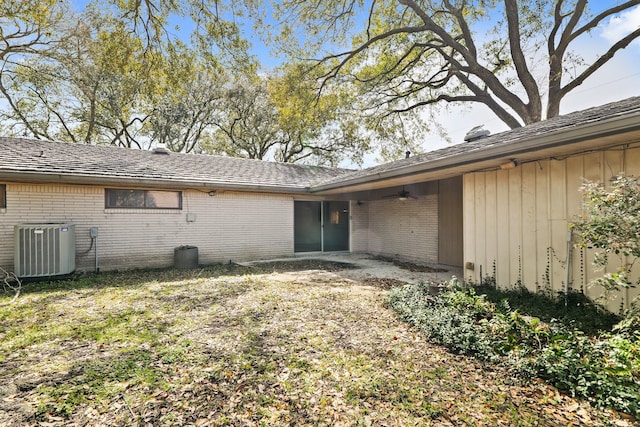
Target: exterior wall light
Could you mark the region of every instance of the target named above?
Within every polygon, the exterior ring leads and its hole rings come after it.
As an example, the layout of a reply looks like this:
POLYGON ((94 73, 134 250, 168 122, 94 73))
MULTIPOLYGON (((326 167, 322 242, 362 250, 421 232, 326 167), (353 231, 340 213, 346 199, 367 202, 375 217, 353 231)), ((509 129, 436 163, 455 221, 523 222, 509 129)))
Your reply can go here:
POLYGON ((513 159, 512 159, 508 161, 508 162, 500 164, 500 168, 501 170, 505 170, 512 169, 518 166, 518 164, 517 160, 513 159))

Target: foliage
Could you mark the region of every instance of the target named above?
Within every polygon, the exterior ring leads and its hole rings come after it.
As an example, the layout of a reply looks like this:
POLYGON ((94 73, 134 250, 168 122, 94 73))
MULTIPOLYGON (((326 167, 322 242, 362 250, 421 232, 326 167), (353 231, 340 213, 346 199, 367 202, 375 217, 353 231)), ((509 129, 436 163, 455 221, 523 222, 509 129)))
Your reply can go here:
POLYGON ((188 152, 199 148, 200 138, 206 138, 212 115, 221 113, 220 107, 215 104, 226 74, 219 71, 224 67, 231 67, 235 70, 255 70, 255 61, 247 55, 248 44, 239 36, 239 30, 233 22, 233 13, 240 13, 240 7, 216 1, 177 2, 148 0, 135 2, 111 1, 89 1, 81 13, 74 13, 68 1, 44 1, 34 5, 31 0, 19 0, 5 5, 0 16, 1 38, 6 48, 0 53, 0 90, 6 103, 0 111, 8 135, 86 143, 108 144, 146 149, 157 143, 166 143, 172 150, 188 152), (168 28, 171 19, 193 19, 191 39, 178 27, 168 28))
POLYGON ((550 294, 543 292, 532 292, 524 287, 517 287, 510 289, 504 289, 491 285, 482 284, 474 286, 475 291, 479 294, 486 296, 487 300, 496 305, 507 304, 509 308, 524 315, 538 318, 544 322, 559 321, 566 325, 582 331, 588 335, 595 335, 601 331, 610 331, 620 321, 620 317, 608 311, 601 306, 595 303, 582 293, 578 291, 570 291, 567 295, 561 294, 550 294))
POLYGON ((560 389, 568 391, 573 395, 586 397, 600 405, 610 407, 635 416, 640 415, 640 334, 630 339, 622 336, 605 334, 595 341, 577 332, 558 331, 552 338, 551 342, 536 357, 529 360, 529 369, 560 389))
MULTIPOLYGON (((640 333, 622 334, 604 333, 591 337, 574 328, 571 322, 560 322, 554 319, 546 323, 535 317, 526 316, 511 308, 509 298, 496 303, 489 301, 485 295, 477 295, 475 288, 450 290, 439 296, 430 295, 427 286, 420 284, 391 289, 387 302, 403 319, 411 323, 433 340, 455 351, 509 366, 521 375, 532 375, 541 377, 560 389, 574 396, 584 397, 598 405, 613 408, 636 416, 640 415, 638 404, 640 400, 640 333)), ((558 314, 562 316, 568 314, 561 309, 558 314)), ((516 295, 516 302, 522 296, 516 295)))
POLYGON ((171 151, 220 154, 276 161, 336 165, 346 157, 357 164, 371 147, 357 119, 345 112, 352 99, 342 92, 317 98, 311 81, 295 63, 267 73, 258 73, 255 61, 247 56, 248 47, 233 19, 244 14, 244 4, 233 5, 215 1, 181 2, 89 2, 81 14, 73 13, 66 2, 43 2, 41 13, 28 13, 28 0, 22 0, 2 19, 8 30, 26 28, 24 34, 4 32, 6 46, 1 58, 0 90, 8 105, 0 113, 8 135, 93 144, 106 144, 145 149, 163 143, 171 151), (195 22, 190 40, 180 40, 166 25, 172 18, 188 16, 195 22), (14 38, 22 41, 12 45, 14 38))
POLYGON ((231 77, 226 73, 222 64, 214 58, 200 58, 196 52, 178 41, 167 47, 163 60, 161 83, 150 101, 152 109, 143 129, 144 136, 156 143, 163 144, 170 150, 176 152, 204 152, 206 146, 212 143, 215 126, 226 113, 222 104, 223 98, 223 87, 229 84, 231 77))
POLYGON ((221 93, 217 107, 220 112, 212 123, 212 137, 208 143, 201 145, 204 151, 215 154, 292 163, 299 162, 310 164, 335 166, 347 157, 357 164, 369 148, 367 139, 361 135, 359 124, 340 118, 347 101, 343 98, 326 96, 319 100, 309 88, 307 79, 296 66, 289 66, 268 75, 241 75, 234 78, 221 93))
POLYGON ((607 8, 589 11, 586 0, 574 2, 518 2, 454 1, 426 2, 409 0, 308 2, 296 0, 266 2, 206 0, 91 0, 80 14, 73 11, 68 0, 15 0, 0 5, 0 91, 3 101, 0 115, 3 131, 8 135, 146 148, 162 142, 174 151, 223 153, 292 162, 335 165, 346 157, 359 164, 363 155, 377 149, 384 160, 400 158, 407 150, 420 153, 425 130, 436 129, 445 134, 435 117, 437 110, 429 110, 431 120, 425 118, 425 107, 454 102, 481 102, 512 128, 543 119, 542 105, 547 105, 546 117, 557 116, 561 100, 640 35, 640 28, 626 35, 587 65, 570 49, 596 27, 639 4, 640 0, 630 0, 607 8), (269 47, 290 59, 278 70, 260 70, 245 35, 250 25, 269 47), (256 103, 240 112, 230 95, 239 94, 256 103))
MULTIPOLYGON (((577 246, 581 248, 591 248, 595 250, 594 263, 598 270, 603 271, 606 267, 617 268, 615 272, 607 272, 593 281, 591 285, 600 285, 606 292, 619 291, 625 288, 634 287, 640 284, 640 279, 632 279, 634 272, 633 267, 640 258, 640 179, 621 175, 613 178, 611 184, 611 188, 607 188, 594 182, 585 182, 581 188, 583 195, 583 212, 571 226, 574 233, 577 237, 577 246), (611 261, 613 257, 617 258, 617 262, 611 261)), ((640 323, 636 323, 636 329, 640 329, 640 323)), ((633 310, 630 314, 633 320, 633 310)))
POLYGON ((429 292, 427 284, 409 285, 399 288, 393 288, 389 294, 389 305, 397 311, 401 318, 411 323, 432 339, 450 349, 462 354, 473 355, 483 360, 489 360, 494 358, 494 347, 489 335, 481 332, 478 325, 483 325, 489 329, 488 323, 482 321, 493 317, 494 307, 487 303, 483 297, 477 295, 472 291, 455 291, 447 292, 439 298, 432 296, 429 292))
POLYGON ((300 22, 302 26, 282 25, 278 40, 283 51, 294 57, 306 57, 310 67, 320 66, 320 90, 336 87, 354 92, 362 102, 356 107, 370 117, 372 126, 384 133, 389 128, 402 128, 402 120, 411 120, 412 113, 424 107, 449 103, 481 103, 511 128, 557 116, 562 99, 596 72, 618 52, 640 36, 640 29, 633 30, 598 55, 598 59, 588 65, 572 50, 597 26, 639 4, 638 0, 631 0, 593 10, 587 8, 587 1, 566 2, 561 0, 526 2, 510 0, 504 2, 459 0, 443 1, 388 0, 382 1, 328 0, 320 3, 297 0, 284 0, 275 6, 279 23, 300 22))

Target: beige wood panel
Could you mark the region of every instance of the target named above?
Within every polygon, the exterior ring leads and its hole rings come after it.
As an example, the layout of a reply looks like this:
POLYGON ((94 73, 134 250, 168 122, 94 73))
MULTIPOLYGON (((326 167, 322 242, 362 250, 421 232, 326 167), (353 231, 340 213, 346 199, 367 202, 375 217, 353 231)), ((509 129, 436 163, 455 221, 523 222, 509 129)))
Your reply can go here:
POLYGON ((457 177, 439 181, 438 220, 438 262, 442 264, 460 267, 463 267, 463 234, 462 201, 462 177, 457 177))
POLYGON ((503 283, 507 286, 513 284, 510 268, 510 260, 511 256, 510 249, 509 210, 509 170, 501 170, 497 172, 497 201, 496 205, 497 231, 496 279, 499 283, 503 283))
MULTIPOLYGON (((568 219, 569 223, 576 220, 581 210, 582 198, 580 188, 583 182, 584 170, 584 156, 571 157, 566 160, 567 170, 567 205, 568 219)), ((580 276, 579 272, 580 262, 580 255, 579 250, 572 245, 570 256, 570 264, 569 287, 572 289, 580 289, 580 276)))
POLYGON ((467 174, 463 176, 463 223, 464 237, 463 241, 464 253, 464 262, 470 262, 474 264, 473 270, 464 269, 464 278, 472 281, 479 281, 479 272, 480 254, 476 253, 475 242, 476 216, 475 199, 475 183, 476 177, 481 174, 467 174))
MULTIPOLYGON (((624 168, 625 162, 624 155, 624 151, 620 150, 611 150, 604 153, 604 166, 605 164, 604 177, 605 185, 609 188, 611 188, 612 178, 621 174, 624 174, 624 168)), ((613 273, 618 271, 624 264, 624 259, 614 255, 610 257, 606 270, 607 273, 613 273)), ((625 293, 614 294, 608 303, 609 309, 615 311, 618 309, 621 303, 621 299, 625 293)))
MULTIPOLYGON (((546 280, 547 273, 550 275, 550 268, 547 272, 548 249, 551 243, 550 239, 549 202, 549 185, 550 161, 538 162, 539 167, 536 170, 535 178, 536 206, 536 255, 536 273, 537 271, 536 284, 537 288, 540 288, 546 280)), ((529 259, 529 254, 527 254, 525 259, 529 259)))
POLYGON ((493 274, 492 268, 495 260, 497 263, 496 255, 498 252, 498 244, 496 232, 498 225, 496 210, 500 208, 497 199, 497 175, 496 171, 490 171, 485 173, 485 219, 484 226, 486 229, 486 240, 483 246, 484 250, 483 257, 483 269, 485 276, 493 274))
MULTIPOLYGON (((631 176, 640 177, 640 148, 634 148, 626 150, 625 163, 625 169, 626 174, 631 176)), ((640 294, 640 287, 636 287, 636 288, 625 291, 627 295, 626 301, 630 301, 639 296, 640 294)), ((631 276, 631 280, 636 281, 640 278, 640 265, 636 265, 634 270, 631 276)))
POLYGON ((550 210, 551 240, 550 249, 551 282, 553 290, 562 290, 566 277, 566 270, 565 266, 566 258, 567 234, 568 230, 566 200, 567 196, 566 173, 566 160, 552 160, 550 163, 550 210))
MULTIPOLYGON (((522 249, 522 276, 525 285, 531 289, 540 288, 544 285, 548 270, 548 280, 555 291, 562 291, 568 274, 566 268, 568 225, 581 210, 582 197, 578 190, 584 179, 610 184, 611 176, 623 170, 630 175, 640 175, 640 147, 633 147, 625 150, 615 149, 604 152, 595 152, 577 155, 557 160, 545 160, 533 163, 526 163, 513 170, 507 171, 498 170, 474 173, 465 177, 464 198, 465 203, 464 222, 475 227, 473 233, 465 232, 465 260, 483 264, 484 271, 490 274, 493 260, 496 260, 498 285, 511 286, 518 278, 517 247, 519 241, 522 249), (470 202, 476 204, 469 209, 470 202), (484 226, 484 232, 477 229, 484 226)), ((570 281, 574 289, 582 289, 592 299, 598 297, 602 290, 585 286, 603 273, 592 269, 593 250, 578 250, 573 250, 570 281)), ((625 305, 640 293, 640 288, 622 292, 622 296, 608 304, 609 309, 617 312, 621 302, 625 305)), ((640 267, 636 266, 634 276, 640 275, 640 267)))
POLYGON ((636 148, 632 148, 625 151, 625 171, 627 175, 631 175, 636 177, 640 176, 640 147, 636 148))
POLYGON ((610 188, 611 184, 611 178, 619 175, 624 173, 624 163, 625 165, 624 156, 624 151, 620 150, 612 150, 604 152, 604 177, 606 186, 610 188))
POLYGON ((537 202, 536 187, 536 173, 537 163, 529 163, 522 166, 522 180, 521 182, 522 194, 522 279, 523 285, 532 291, 536 291, 538 257, 537 246, 536 219, 536 206, 537 202))
POLYGON ((485 188, 485 175, 483 174, 475 178, 475 212, 476 218, 475 222, 476 226, 474 236, 475 248, 475 252, 479 257, 479 263, 482 265, 483 275, 486 275, 487 271, 486 262, 486 249, 485 247, 486 241, 490 234, 486 228, 486 211, 485 188))
POLYGON ((595 152, 593 153, 589 153, 582 156, 583 160, 583 178, 588 181, 601 182, 603 179, 603 171, 604 163, 603 165, 604 152, 595 152))
MULTIPOLYGON (((597 152, 595 153, 590 153, 583 156, 583 174, 585 179, 594 182, 603 182, 604 178, 604 152, 597 152)), ((581 284, 583 292, 588 296, 591 297, 597 296, 594 290, 587 286, 589 282, 590 282, 602 274, 593 270, 594 250, 584 249, 582 251, 582 270, 577 273, 584 278, 583 279, 581 284)))
POLYGON ((508 197, 509 221, 509 249, 510 271, 510 284, 514 284, 518 282, 522 282, 522 192, 522 168, 519 167, 508 171, 508 189, 509 193, 508 197))

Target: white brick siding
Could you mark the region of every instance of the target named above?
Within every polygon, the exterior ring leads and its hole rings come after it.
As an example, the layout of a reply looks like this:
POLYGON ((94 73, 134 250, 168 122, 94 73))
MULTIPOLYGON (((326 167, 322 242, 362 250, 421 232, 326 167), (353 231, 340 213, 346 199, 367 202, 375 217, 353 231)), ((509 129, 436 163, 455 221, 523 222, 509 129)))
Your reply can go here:
POLYGON ((288 256, 293 255, 293 200, 291 196, 253 193, 220 192, 213 197, 204 192, 191 190, 183 192, 183 210, 152 210, 104 209, 104 188, 88 186, 15 184, 7 182, 7 208, 0 212, 0 266, 13 270, 14 226, 23 223, 63 222, 76 225, 77 269, 92 270, 95 264, 94 251, 83 255, 90 247, 89 227, 99 227, 98 245, 99 265, 101 270, 169 266, 173 264, 174 248, 181 245, 198 246, 199 260, 202 264, 288 256), (196 222, 186 222, 187 213, 195 214, 196 222))
POLYGON ((417 200, 411 199, 404 201, 392 199, 365 202, 368 209, 368 220, 367 253, 398 257, 426 262, 438 263, 438 194, 420 196, 417 200))
POLYGON ((351 224, 351 251, 355 253, 368 251, 368 203, 363 202, 359 204, 355 201, 350 202, 351 224))

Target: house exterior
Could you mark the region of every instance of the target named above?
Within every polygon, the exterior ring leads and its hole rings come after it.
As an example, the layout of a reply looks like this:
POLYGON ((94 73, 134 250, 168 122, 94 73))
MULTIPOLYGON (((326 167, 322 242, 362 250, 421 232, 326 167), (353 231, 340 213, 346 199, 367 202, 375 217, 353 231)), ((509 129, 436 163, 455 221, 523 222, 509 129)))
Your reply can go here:
MULTIPOLYGON (((599 291, 585 286, 597 273, 590 268, 591 252, 568 249, 568 224, 579 211, 581 197, 578 190, 583 178, 604 182, 621 173, 636 175, 640 173, 640 98, 632 98, 363 170, 354 171, 211 156, 134 150, 0 137, 0 259, 0 266, 11 270, 16 256, 16 226, 43 223, 72 224, 75 231, 76 269, 118 269, 171 266, 176 246, 190 245, 199 247, 199 260, 202 264, 293 256, 302 253, 344 251, 377 254, 430 263, 464 267, 464 277, 476 281, 493 274, 501 285, 520 283, 533 290, 575 288, 592 296, 599 291)), ((638 291, 624 291, 612 305, 627 305, 638 291)))

